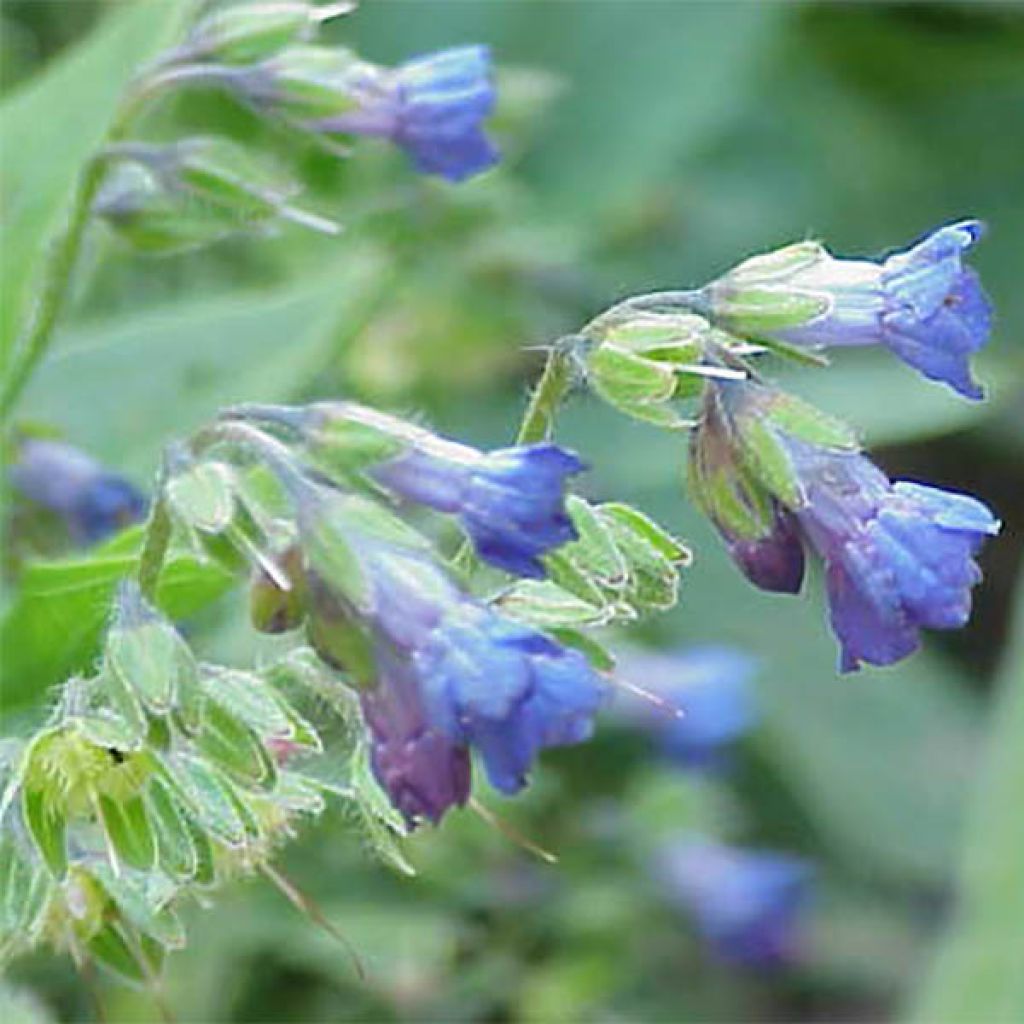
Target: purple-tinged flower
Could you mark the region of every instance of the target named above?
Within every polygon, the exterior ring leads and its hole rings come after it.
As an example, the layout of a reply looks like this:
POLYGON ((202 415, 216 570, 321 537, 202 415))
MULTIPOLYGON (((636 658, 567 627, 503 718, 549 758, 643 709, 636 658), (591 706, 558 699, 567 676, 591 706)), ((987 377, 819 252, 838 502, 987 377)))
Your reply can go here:
POLYGON ((458 517, 482 559, 514 575, 542 578, 546 573, 540 556, 576 538, 576 531, 564 507, 567 479, 585 469, 578 456, 549 442, 485 452, 418 433, 418 440, 405 453, 374 468, 373 478, 403 498, 458 517))
POLYGON ((809 348, 882 344, 928 378, 945 382, 968 398, 981 399, 983 391, 972 377, 968 359, 988 341, 992 310, 975 271, 963 265, 963 255, 984 233, 981 221, 965 220, 939 228, 907 250, 890 255, 882 262, 836 259, 816 243, 804 243, 749 260, 709 287, 705 293, 709 311, 736 331, 809 348))
POLYGON ((492 111, 495 101, 489 50, 483 46, 466 46, 445 50, 410 61, 391 71, 362 64, 360 74, 352 76, 347 87, 356 104, 355 109, 311 123, 311 127, 322 132, 384 137, 404 149, 418 171, 458 182, 494 166, 500 154, 483 131, 483 122, 492 111))
POLYGON ((363 715, 371 734, 371 764, 375 775, 393 805, 411 826, 425 819, 437 824, 449 808, 464 805, 469 797, 471 785, 471 764, 468 748, 455 742, 432 726, 427 717, 419 681, 410 663, 382 649, 378 654, 376 686, 360 695, 363 715))
MULTIPOLYGON (((479 751, 492 784, 504 794, 522 789, 535 757, 545 747, 581 742, 590 736, 594 714, 604 699, 605 687, 584 656, 537 631, 505 618, 460 590, 431 556, 428 547, 411 542, 410 530, 375 504, 304 482, 297 491, 301 546, 319 585, 312 587, 314 610, 326 587, 335 621, 347 615, 347 629, 357 628, 372 639, 376 672, 360 693, 372 737, 374 771, 394 802, 413 823, 418 814, 437 822, 448 807, 465 801, 461 759, 470 746, 479 751)), ((337 647, 359 648, 346 638, 337 647)))
POLYGON ((107 470, 95 459, 71 445, 45 439, 29 438, 21 443, 17 460, 9 470, 11 483, 24 497, 57 514, 64 523, 72 539, 79 544, 93 544, 146 516, 147 501, 141 492, 125 479, 107 470))
POLYGON ((667 706, 658 706, 631 695, 622 700, 622 717, 652 735, 665 755, 683 768, 714 771, 727 765, 729 746, 749 731, 756 717, 750 683, 757 666, 754 659, 733 647, 704 646, 665 653, 638 651, 619 652, 616 674, 627 684, 641 680, 643 688, 667 706), (672 715, 671 708, 680 711, 678 717, 672 715))
POLYGON ((719 382, 710 399, 726 419, 738 462, 787 514, 787 530, 758 539, 769 561, 790 562, 794 528, 802 545, 809 545, 824 561, 832 626, 841 643, 841 670, 853 671, 863 662, 884 666, 904 658, 920 645, 920 629, 957 629, 969 619, 972 588, 982 577, 974 558, 986 537, 997 534, 1000 524, 985 505, 971 497, 905 481, 893 482, 854 446, 844 444, 831 422, 812 416, 789 396, 752 382, 719 382))
POLYGON ((670 901, 693 917, 700 935, 715 956, 729 964, 761 970, 776 968, 792 962, 799 953, 801 917, 809 901, 813 872, 810 864, 801 858, 778 852, 739 849, 696 836, 682 836, 665 844, 656 858, 656 872, 670 901))

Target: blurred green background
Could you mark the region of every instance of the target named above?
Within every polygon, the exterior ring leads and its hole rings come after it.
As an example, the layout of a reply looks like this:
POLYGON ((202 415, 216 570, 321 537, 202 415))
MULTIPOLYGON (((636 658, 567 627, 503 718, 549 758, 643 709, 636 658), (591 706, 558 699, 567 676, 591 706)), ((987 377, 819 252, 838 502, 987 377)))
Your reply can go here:
MULTIPOLYGON (((1024 232, 1024 11, 1015 4, 871 5, 663 2, 368 2, 327 34, 384 63, 463 41, 489 43, 502 70, 495 132, 507 157, 499 170, 458 188, 415 180, 399 156, 368 145, 343 164, 268 131, 215 95, 188 96, 151 116, 150 136, 216 129, 273 149, 304 178, 313 206, 346 222, 341 239, 315 239, 294 228, 164 260, 140 259, 96 229, 72 313, 23 408, 145 485, 167 437, 186 432, 227 402, 347 395, 410 413, 475 444, 501 444, 511 437, 543 345, 630 292, 699 285, 745 255, 805 237, 822 238, 835 253, 875 256, 947 220, 979 215, 992 229, 974 260, 998 310, 995 337, 978 364, 991 401, 971 406, 882 353, 841 353, 830 370, 777 368, 786 385, 859 426, 891 474, 977 493, 1004 519, 1004 533, 986 549, 974 620, 963 633, 929 638, 926 649, 898 668, 839 678, 817 582, 798 601, 760 594, 745 584, 682 492, 685 441, 628 421, 580 396, 564 414, 560 436, 589 460, 588 495, 631 501, 688 540, 696 552, 679 607, 639 631, 654 646, 725 642, 757 655, 759 721, 726 779, 686 778, 612 725, 587 746, 549 755, 527 795, 499 811, 561 859, 555 868, 537 861, 466 812, 408 844, 417 879, 399 878, 371 861, 331 814, 283 853, 282 865, 358 949, 369 976, 361 983, 342 949, 260 883, 238 884, 192 918, 190 948, 170 961, 165 997, 180 1021, 474 1020, 481 1021, 1024 1019, 1024 828, 1024 594, 1014 598, 1024 523, 1024 292, 1019 283, 1024 232), (767 975, 728 969, 710 959, 687 918, 668 908, 648 865, 661 836, 686 827, 810 858, 818 875, 796 964, 767 975)), ((36 111, 31 132, 4 146, 21 175, 68 173, 79 156, 69 123, 104 119, 109 109, 85 101, 128 74, 136 55, 109 40, 124 3, 5 0, 2 77, 11 102, 36 111)), ((69 964, 39 956, 16 971, 65 1020, 89 1019, 90 1001, 69 964)), ((195 625, 207 649, 244 661, 253 652, 229 602, 195 625)), ((160 1019, 149 995, 102 986, 112 1021, 160 1019)), ((166 4, 148 3, 156 33, 166 4)))

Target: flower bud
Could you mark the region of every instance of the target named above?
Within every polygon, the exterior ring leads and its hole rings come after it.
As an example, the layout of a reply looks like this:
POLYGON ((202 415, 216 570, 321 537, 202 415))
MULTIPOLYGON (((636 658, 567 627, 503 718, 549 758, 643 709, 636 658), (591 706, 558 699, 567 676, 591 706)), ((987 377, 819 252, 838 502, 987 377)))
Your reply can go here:
POLYGON ((108 635, 105 656, 108 669, 128 688, 136 694, 152 714, 164 714, 198 687, 198 670, 191 651, 171 624, 145 601, 134 581, 124 580, 119 586, 115 606, 114 620, 108 635))
POLYGON ((272 0, 231 6, 203 18, 195 27, 183 47, 172 56, 178 61, 215 61, 230 64, 246 64, 267 58, 289 45, 310 39, 319 23, 349 12, 354 5, 347 3, 334 3, 319 7, 299 0, 272 0))
POLYGON ((686 375, 703 370, 698 364, 710 330, 703 317, 685 313, 662 315, 651 313, 636 313, 624 318, 617 318, 605 324, 600 317, 585 333, 595 342, 583 358, 588 382, 598 396, 624 414, 668 428, 687 425, 670 403, 693 394, 695 385, 699 389, 699 377, 686 375))

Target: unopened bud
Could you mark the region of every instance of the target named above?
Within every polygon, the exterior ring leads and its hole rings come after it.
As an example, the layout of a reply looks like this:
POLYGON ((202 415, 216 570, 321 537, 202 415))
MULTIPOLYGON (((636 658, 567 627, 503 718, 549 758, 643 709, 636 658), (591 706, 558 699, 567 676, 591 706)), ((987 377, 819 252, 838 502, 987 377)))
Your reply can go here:
POLYGON ((276 2, 259 2, 236 5, 209 15, 196 25, 185 45, 173 56, 178 60, 205 60, 236 64, 246 64, 267 58, 293 43, 309 41, 319 23, 349 12, 354 6, 349 3, 336 3, 320 6, 295 0, 276 0, 276 2))

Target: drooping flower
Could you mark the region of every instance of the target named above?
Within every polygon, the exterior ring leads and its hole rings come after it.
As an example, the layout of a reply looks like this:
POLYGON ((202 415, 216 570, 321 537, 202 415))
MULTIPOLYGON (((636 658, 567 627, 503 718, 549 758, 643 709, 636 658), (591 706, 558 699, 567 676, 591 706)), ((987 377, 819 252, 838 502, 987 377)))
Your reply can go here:
POLYGON ((672 652, 630 651, 619 652, 616 673, 627 685, 640 679, 644 689, 662 701, 668 707, 661 707, 635 697, 616 702, 625 721, 641 727, 654 738, 665 755, 684 769, 715 770, 726 764, 730 745, 749 731, 756 715, 750 684, 756 665, 753 658, 734 648, 714 646, 702 646, 672 652), (670 709, 678 709, 679 716, 673 716, 670 709))
POLYGON ((576 538, 576 532, 565 506, 568 479, 586 469, 577 455, 551 442, 525 445, 486 452, 446 439, 403 420, 354 403, 318 403, 304 408, 241 406, 237 414, 290 428, 302 437, 311 458, 329 474, 339 476, 359 471, 399 498, 457 517, 482 559, 514 575, 538 578, 546 575, 541 557, 576 538))
POLYGON ((381 484, 407 499, 458 517, 481 558, 514 575, 542 578, 546 573, 539 557, 577 537, 564 505, 567 478, 585 469, 579 457, 552 443, 543 443, 485 452, 429 436, 409 448, 405 453, 376 467, 371 474, 381 484))
POLYGON ((58 515, 64 523, 72 539, 78 544, 91 544, 99 541, 127 525, 141 520, 146 513, 147 501, 141 492, 126 479, 108 470, 86 453, 66 443, 30 437, 21 443, 17 460, 9 470, 11 483, 23 496, 58 515))
MULTIPOLYGON (((310 587, 314 608, 325 596, 372 642, 373 670, 360 695, 372 737, 374 770, 395 804, 413 823, 422 816, 437 822, 448 807, 463 803, 468 793, 468 748, 478 749, 493 786, 510 795, 523 787, 536 755, 546 747, 580 742, 590 735, 593 719, 606 689, 583 655, 562 646, 544 634, 502 616, 458 588, 423 545, 417 545, 387 512, 359 498, 305 483, 298 503, 300 534, 305 557, 319 584, 310 587)), ((345 649, 359 648, 344 637, 336 663, 346 661, 345 649)))
POLYGON ((770 338, 809 348, 882 344, 928 378, 944 382, 968 398, 982 398, 982 389, 972 378, 969 357, 986 344, 991 328, 991 308, 975 271, 963 265, 963 256, 984 233, 981 221, 965 220, 938 228, 911 248, 891 255, 882 262, 836 259, 817 243, 802 243, 746 261, 705 290, 706 310, 738 333, 770 338))
POLYGON ((715 956, 730 964, 761 970, 776 968, 794 960, 799 951, 801 917, 810 899, 813 871, 808 861, 780 852, 740 849, 694 835, 682 835, 664 844, 657 857, 656 870, 669 900, 693 916, 697 929, 715 956))
MULTIPOLYGON (((907 656, 919 646, 921 629, 960 629, 970 616, 971 589, 982 577, 974 558, 985 538, 996 534, 1001 526, 986 506, 972 497, 904 481, 894 483, 853 445, 847 444, 826 419, 813 417, 793 398, 754 382, 719 382, 710 391, 708 401, 727 424, 737 463, 771 498, 786 528, 769 530, 757 539, 760 562, 794 565, 793 544, 809 545, 824 561, 832 625, 842 648, 841 669, 856 670, 862 662, 886 666, 907 656)), ((740 564, 755 583, 779 590, 750 572, 741 549, 740 564)))

